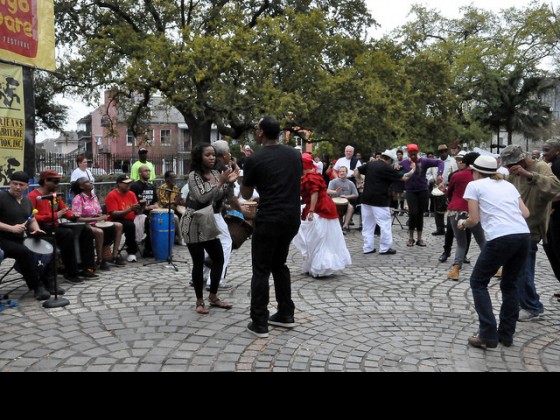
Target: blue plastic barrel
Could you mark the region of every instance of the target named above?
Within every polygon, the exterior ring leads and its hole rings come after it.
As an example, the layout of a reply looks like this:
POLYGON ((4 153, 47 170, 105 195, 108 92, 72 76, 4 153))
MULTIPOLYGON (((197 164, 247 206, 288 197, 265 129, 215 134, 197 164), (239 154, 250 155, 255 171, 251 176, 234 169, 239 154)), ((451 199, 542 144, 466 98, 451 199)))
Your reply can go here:
POLYGON ((152 251, 155 259, 158 260, 167 260, 169 255, 173 249, 175 228, 174 223, 174 213, 172 209, 170 216, 171 219, 169 224, 169 215, 167 209, 155 209, 150 212, 150 227, 152 251))

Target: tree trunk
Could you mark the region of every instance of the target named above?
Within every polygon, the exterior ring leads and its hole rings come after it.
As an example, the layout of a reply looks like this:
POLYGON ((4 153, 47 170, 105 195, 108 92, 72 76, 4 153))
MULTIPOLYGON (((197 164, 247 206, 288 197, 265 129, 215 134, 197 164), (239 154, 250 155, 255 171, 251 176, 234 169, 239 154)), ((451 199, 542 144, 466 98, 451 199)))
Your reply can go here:
POLYGON ((204 119, 202 121, 191 115, 184 115, 185 120, 188 125, 192 141, 192 147, 199 143, 205 142, 210 143, 211 141, 211 134, 212 122, 208 120, 204 119))

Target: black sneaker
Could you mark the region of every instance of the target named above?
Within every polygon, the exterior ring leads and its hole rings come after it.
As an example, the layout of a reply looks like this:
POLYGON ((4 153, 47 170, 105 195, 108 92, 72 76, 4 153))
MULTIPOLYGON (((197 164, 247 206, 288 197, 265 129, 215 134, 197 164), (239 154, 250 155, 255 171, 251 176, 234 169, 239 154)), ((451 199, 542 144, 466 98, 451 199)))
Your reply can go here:
POLYGON ((268 331, 268 327, 264 326, 257 326, 252 322, 250 322, 247 327, 247 331, 260 338, 266 338, 269 336, 268 331))
POLYGON ((39 284, 35 289, 34 292, 34 296, 37 300, 41 301, 49 299, 51 295, 50 294, 45 288, 43 284, 39 284))
POLYGON ((379 252, 379 255, 393 255, 397 253, 397 251, 391 248, 390 247, 387 251, 383 252, 379 252))
POLYGON ((450 256, 450 254, 444 251, 439 258, 439 262, 443 262, 442 263, 447 261, 447 260, 450 256))
POLYGON ((88 268, 88 269, 83 270, 77 274, 81 277, 90 278, 95 278, 99 277, 94 271, 92 268, 88 268))
POLYGON ((294 317, 292 316, 283 316, 278 313, 275 314, 269 317, 269 319, 268 323, 271 325, 287 328, 294 328, 296 324, 295 325, 294 317))
POLYGON ((69 281, 73 283, 78 283, 83 282, 83 279, 78 276, 78 274, 64 274, 64 278, 69 281))

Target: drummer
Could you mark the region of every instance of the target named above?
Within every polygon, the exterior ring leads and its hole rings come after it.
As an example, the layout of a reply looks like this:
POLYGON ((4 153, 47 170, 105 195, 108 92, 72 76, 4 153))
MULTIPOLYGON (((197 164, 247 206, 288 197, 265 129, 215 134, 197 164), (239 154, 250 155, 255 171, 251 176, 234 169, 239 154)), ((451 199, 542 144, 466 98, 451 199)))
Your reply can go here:
POLYGON ((124 260, 118 253, 123 233, 123 227, 122 223, 116 222, 107 222, 109 226, 105 229, 95 224, 106 221, 109 216, 103 213, 102 208, 97 197, 93 192, 93 184, 87 177, 81 177, 72 184, 72 191, 74 195, 72 202, 72 211, 77 218, 78 222, 84 222, 90 225, 95 238, 97 259, 96 264, 101 270, 108 271, 110 267, 107 261, 103 259, 103 246, 114 244, 111 262, 121 266, 126 264, 124 260))
POLYGON ((148 258, 153 257, 150 228, 150 214, 151 210, 161 208, 158 204, 158 199, 157 188, 150 181, 151 175, 151 171, 150 167, 146 165, 142 165, 139 169, 139 173, 140 179, 132 183, 131 184, 130 189, 137 197, 142 208, 140 213, 142 213, 146 216, 144 224, 145 234, 143 257, 148 258))
POLYGON ((57 196, 53 199, 39 199, 39 197, 47 195, 57 195, 57 190, 61 177, 55 170, 47 170, 40 173, 39 182, 39 187, 28 194, 35 209, 39 210, 35 217, 42 229, 50 235, 54 231, 56 239, 66 271, 64 275, 66 279, 74 283, 82 282, 81 277, 92 278, 99 277, 95 272, 94 237, 88 225, 76 232, 79 236, 79 252, 82 258, 81 268, 78 263, 74 237, 75 231, 63 223, 59 223, 59 219, 64 218, 74 223, 78 219, 66 205, 62 197, 57 196), (54 205, 55 210, 53 223, 51 205, 54 205))
MULTIPOLYGON (((50 264, 54 263, 54 259, 46 268, 40 279, 34 269, 33 256, 32 252, 23 245, 25 231, 29 235, 46 234, 40 228, 36 220, 32 218, 27 222, 33 212, 33 206, 29 198, 24 196, 24 192, 28 187, 29 176, 24 172, 18 171, 12 174, 8 190, 0 190, 0 246, 3 250, 5 258, 14 258, 19 266, 25 281, 30 290, 34 290, 34 295, 37 300, 47 300, 50 296, 49 290, 54 293, 54 279, 51 275, 50 264)), ((58 288, 58 294, 63 294, 65 290, 58 288)))
POLYGON ((348 199, 348 207, 343 222, 342 228, 344 233, 350 231, 349 225, 350 225, 357 201, 359 195, 355 184, 348 179, 348 168, 345 166, 340 166, 338 174, 338 177, 330 181, 328 186, 327 193, 332 197, 338 197, 348 199))
POLYGON ((172 171, 165 171, 164 178, 165 182, 159 187, 157 192, 158 196, 159 204, 162 208, 167 209, 169 208, 169 203, 172 202, 170 207, 174 212, 175 234, 175 244, 186 246, 186 244, 182 236, 181 229, 178 228, 179 224, 179 219, 182 214, 181 211, 181 205, 184 210, 185 201, 181 194, 181 192, 176 184, 177 175, 172 171))

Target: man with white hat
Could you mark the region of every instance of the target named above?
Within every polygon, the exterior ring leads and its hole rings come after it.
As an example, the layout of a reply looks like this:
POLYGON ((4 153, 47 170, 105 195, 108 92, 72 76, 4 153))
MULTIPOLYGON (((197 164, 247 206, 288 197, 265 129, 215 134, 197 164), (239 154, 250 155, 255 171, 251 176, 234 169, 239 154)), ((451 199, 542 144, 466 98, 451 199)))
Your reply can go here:
POLYGON ((362 208, 362 234, 364 242, 363 249, 363 254, 371 254, 376 252, 375 246, 375 237, 374 233, 376 224, 380 226, 380 244, 379 255, 391 255, 396 254, 396 250, 391 248, 393 242, 391 224, 391 214, 390 210, 391 194, 389 190, 390 185, 396 181, 406 181, 413 175, 416 167, 412 161, 410 171, 403 175, 393 168, 392 164, 398 160, 395 152, 391 150, 387 150, 381 154, 381 160, 373 160, 361 166, 357 169, 360 175, 365 176, 364 189, 361 202, 362 208))
POLYGON ((502 165, 508 169, 510 174, 507 179, 516 187, 530 212, 527 222, 531 235, 531 242, 529 254, 525 262, 524 273, 520 280, 518 289, 521 308, 518 321, 528 321, 538 318, 544 311, 544 307, 536 290, 534 279, 537 248, 537 244, 542 240, 547 243, 546 233, 548 225, 548 218, 551 208, 551 202, 560 191, 560 183, 546 162, 539 160, 534 160, 517 145, 509 145, 501 151, 500 156, 502 161, 502 165))

